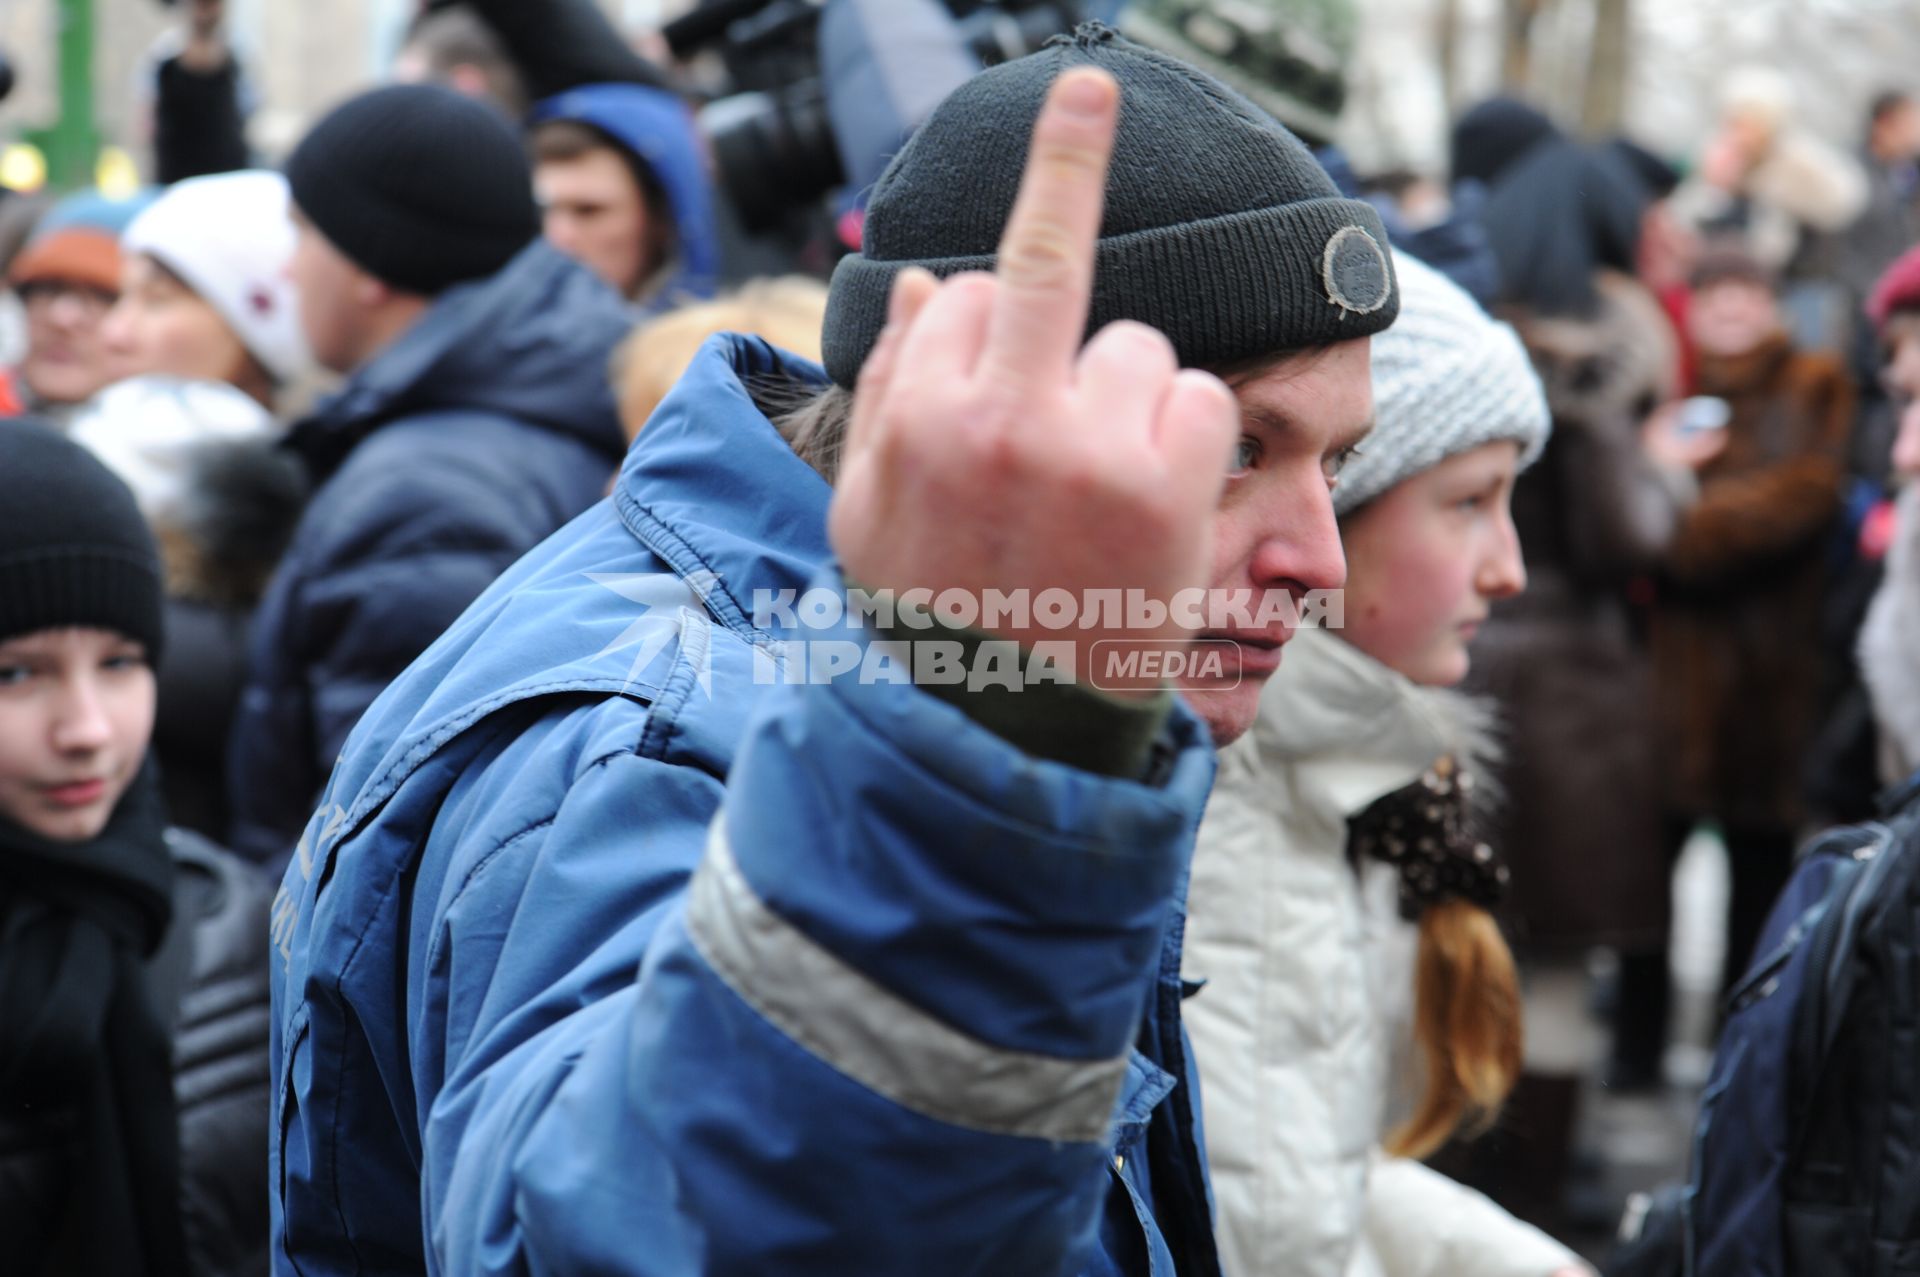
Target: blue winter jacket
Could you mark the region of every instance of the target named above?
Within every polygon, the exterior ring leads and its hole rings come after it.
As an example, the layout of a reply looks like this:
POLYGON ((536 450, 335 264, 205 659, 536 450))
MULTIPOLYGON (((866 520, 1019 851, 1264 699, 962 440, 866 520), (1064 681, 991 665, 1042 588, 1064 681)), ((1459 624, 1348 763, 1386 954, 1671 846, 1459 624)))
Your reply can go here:
POLYGON ((649 283, 645 310, 662 310, 694 298, 712 297, 722 273, 721 250, 713 206, 714 193, 691 112, 683 100, 671 93, 637 84, 588 84, 537 102, 528 116, 530 125, 564 119, 587 124, 608 136, 653 175, 664 196, 674 223, 675 239, 669 277, 649 283))
POLYGON ((317 485, 252 625, 249 676, 228 744, 235 850, 278 871, 284 864, 349 730, 382 689, 434 640, 501 571, 603 495, 625 445, 605 370, 610 352, 632 323, 619 299, 591 273, 537 241, 493 277, 451 291, 289 435, 317 485))
POLYGON ((1026 756, 940 699, 902 683, 782 683, 768 643, 795 635, 754 625, 753 594, 834 582, 823 526, 829 489, 780 439, 741 383, 754 374, 823 379, 752 338, 711 341, 631 451, 613 495, 517 564, 382 696, 352 735, 275 900, 273 1223, 278 1273, 931 1275, 1216 1274, 1204 1163, 1178 1013, 1181 892, 1213 765, 1205 730, 1183 710, 1169 722, 1150 782, 1109 779, 1026 756))

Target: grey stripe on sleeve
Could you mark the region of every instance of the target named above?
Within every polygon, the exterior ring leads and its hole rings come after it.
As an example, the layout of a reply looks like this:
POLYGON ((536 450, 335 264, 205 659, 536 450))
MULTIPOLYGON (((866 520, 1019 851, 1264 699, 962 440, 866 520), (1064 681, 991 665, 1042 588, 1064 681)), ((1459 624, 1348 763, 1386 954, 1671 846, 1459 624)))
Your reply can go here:
POLYGON ((1128 1056, 1084 1062, 997 1047, 963 1033, 883 988, 781 918, 756 895, 730 852, 722 813, 711 825, 705 860, 692 878, 687 914, 688 931, 703 958, 740 997, 795 1042, 843 1074, 896 1103, 937 1121, 990 1133, 1056 1141, 1105 1143, 1128 1056))

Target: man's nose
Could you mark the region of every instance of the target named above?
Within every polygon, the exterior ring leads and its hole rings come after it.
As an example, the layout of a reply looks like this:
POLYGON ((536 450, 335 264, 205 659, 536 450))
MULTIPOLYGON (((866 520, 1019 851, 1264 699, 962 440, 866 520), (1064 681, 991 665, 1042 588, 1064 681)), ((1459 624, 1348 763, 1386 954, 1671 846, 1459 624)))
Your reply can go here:
POLYGON ((1343 587, 1348 570, 1330 494, 1323 481, 1317 481, 1290 500, 1263 531, 1254 552, 1251 570, 1254 583, 1265 589, 1292 586, 1304 591, 1334 590, 1343 587))

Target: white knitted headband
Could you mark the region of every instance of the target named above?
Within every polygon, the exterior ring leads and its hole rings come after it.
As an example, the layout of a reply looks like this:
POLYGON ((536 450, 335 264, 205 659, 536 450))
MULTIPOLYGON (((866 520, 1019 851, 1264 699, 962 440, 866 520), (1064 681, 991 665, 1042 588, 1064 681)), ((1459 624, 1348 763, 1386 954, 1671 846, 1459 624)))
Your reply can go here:
POLYGON ((1333 496, 1336 513, 1345 515, 1391 488, 1457 454, 1493 441, 1512 440, 1520 445, 1522 468, 1537 460, 1548 438, 1550 419, 1543 392, 1521 341, 1510 326, 1490 318, 1468 294, 1434 269, 1397 250, 1393 253, 1402 296, 1400 315, 1391 327, 1371 339, 1371 360, 1377 424, 1340 475, 1333 496))

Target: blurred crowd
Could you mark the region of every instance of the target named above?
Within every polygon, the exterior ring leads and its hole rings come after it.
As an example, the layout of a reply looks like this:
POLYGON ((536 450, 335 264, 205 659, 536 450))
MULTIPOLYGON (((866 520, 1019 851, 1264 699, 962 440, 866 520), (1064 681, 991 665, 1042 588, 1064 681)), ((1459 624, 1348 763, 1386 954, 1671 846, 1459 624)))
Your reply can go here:
MULTIPOLYGON (((1768 68, 1729 69, 1707 144, 1686 157, 1574 133, 1518 97, 1482 101, 1453 122, 1450 173, 1358 173, 1332 143, 1343 89, 1323 31, 1288 36, 1300 5, 1136 0, 1128 5, 708 4, 670 31, 628 40, 589 2, 435 1, 414 16, 390 78, 329 109, 276 164, 247 145, 248 82, 225 38, 222 0, 181 0, 180 35, 154 70, 151 189, 0 202, 15 248, 0 268, 24 321, 1 391, 0 558, 0 858, 0 1018, 30 1027, 0 1046, 0 1230, 31 1273, 296 1272, 285 1225, 269 1258, 269 1114, 286 1122, 284 1015, 269 1007, 269 946, 291 952, 292 908, 273 888, 308 877, 321 847, 380 808, 335 806, 340 767, 395 767, 472 729, 448 641, 484 643, 470 606, 523 580, 528 552, 623 505, 622 465, 681 480, 702 454, 677 452, 694 393, 747 406, 753 377, 717 390, 700 378, 722 332, 767 376, 821 357, 835 263, 896 253, 884 233, 963 243, 977 190, 957 184, 927 208, 879 207, 889 160, 954 90, 1090 16, 1236 90, 1310 147, 1328 182, 1390 240, 1400 320, 1373 341, 1373 391, 1387 457, 1398 412, 1461 440, 1380 480, 1382 492, 1473 448, 1507 447, 1515 553, 1476 570, 1470 672, 1384 662, 1418 685, 1462 684, 1453 701, 1291 702, 1226 753, 1194 875, 1188 973, 1217 979, 1189 1008, 1206 1096, 1227 1273, 1579 1273, 1570 1207, 1583 1172, 1579 1108, 1594 1071, 1618 1094, 1668 1087, 1673 866, 1703 828, 1724 844, 1731 875, 1722 988, 1735 986, 1811 832, 1873 815, 1882 790, 1920 768, 1920 86, 1876 93, 1849 148, 1803 132, 1788 81, 1768 68), (1395 994, 1323 943, 1361 915, 1287 911, 1354 878, 1351 846, 1273 886, 1271 911, 1248 915, 1271 846, 1314 846, 1314 778, 1375 736, 1420 756, 1393 789, 1455 753, 1500 794, 1481 835, 1502 857, 1501 886, 1464 917, 1415 910, 1395 994), (1498 958, 1446 968, 1512 1009, 1489 1085, 1461 1073, 1451 1100, 1401 1089, 1316 1137, 1248 1137, 1271 1095, 1322 1095, 1344 1076, 1287 1071, 1326 1043, 1212 1015, 1238 998, 1312 998, 1322 1028, 1360 1001, 1403 1007, 1405 1050, 1449 1034, 1416 1012, 1412 964, 1462 949, 1498 958), (1479 1191, 1493 1261, 1415 1269, 1389 1230, 1350 1221, 1352 1182, 1394 1186, 1374 1106, 1405 1122, 1387 1148, 1479 1191), (1612 1040, 1604 1061, 1518 1048, 1523 1006, 1558 971, 1586 980, 1596 951, 1614 957, 1591 996, 1612 1040), (420 733, 369 759, 355 727, 412 666, 420 733), (1234 962, 1290 925, 1316 981, 1234 977, 1234 962), (41 746, 24 714, 35 684, 82 687, 41 746), (109 688, 136 667, 152 668, 152 696, 121 718, 109 688), (1478 397, 1464 408, 1433 387, 1452 380, 1478 397), (1262 1051, 1245 1073, 1209 1062, 1262 1051)), ((466 1190, 419 1180, 418 1136, 405 1148, 369 1141, 369 1177, 411 1221, 416 1198, 466 1190)), ((840 445, 808 451, 819 420, 773 391, 753 401, 830 480, 840 445)), ((1334 503, 1359 577, 1369 440, 1334 503)), ((701 500, 783 514, 746 460, 701 500)), ((1350 653, 1305 642, 1277 677, 1347 679, 1350 653)), ((419 829, 510 798, 458 789, 414 811, 419 829)), ((453 941, 419 931, 390 984, 447 960, 453 941)), ((353 1088, 414 1092, 371 1054, 339 1066, 353 1088)), ((1178 186, 1186 162, 1158 156, 1135 179, 1178 186)), ((1181 1186, 1161 1167, 1139 1209, 1161 1211, 1181 1186)), ((273 1174, 312 1182, 281 1129, 273 1174)), ((445 933, 471 940, 508 920, 460 914, 445 933)), ((450 1048, 399 1029, 405 1055, 450 1048)), ((1466 1211, 1440 1197, 1400 1218, 1466 1211)), ((357 1271, 419 1265, 361 1253, 357 1271)), ((410 902, 442 884, 398 878, 410 902)), ((707 562, 689 538, 680 574, 707 562)))

